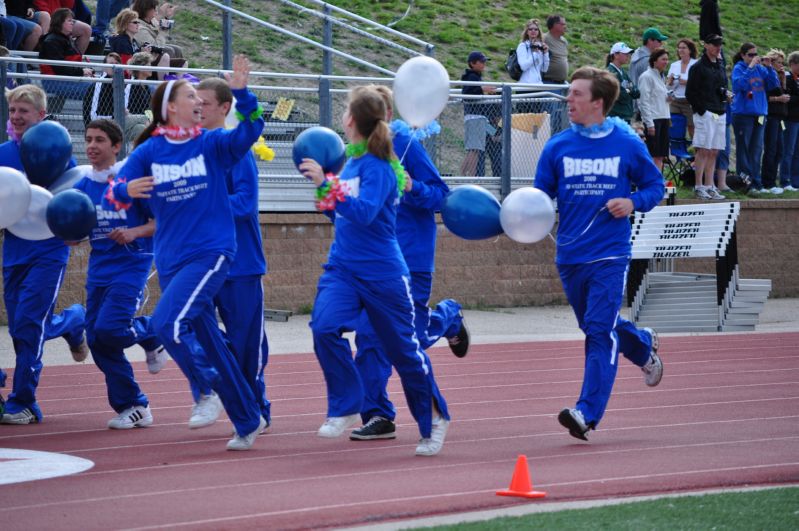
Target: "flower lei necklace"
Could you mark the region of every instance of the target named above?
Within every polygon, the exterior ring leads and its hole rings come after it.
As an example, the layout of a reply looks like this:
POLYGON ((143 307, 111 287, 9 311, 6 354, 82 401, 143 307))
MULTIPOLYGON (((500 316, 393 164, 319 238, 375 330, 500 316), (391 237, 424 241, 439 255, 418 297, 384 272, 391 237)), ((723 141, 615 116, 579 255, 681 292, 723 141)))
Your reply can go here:
MULTIPOLYGON (((397 184, 398 194, 401 199, 405 191, 405 187, 407 182, 407 175, 401 163, 398 159, 395 158, 389 161, 389 162, 397 178, 397 184)), ((356 158, 364 155, 367 151, 367 140, 362 141, 354 144, 350 144, 346 146, 345 153, 348 157, 356 158)))
POLYGON ((592 125, 587 127, 585 126, 573 123, 571 125, 571 129, 582 136, 589 138, 601 138, 606 136, 611 133, 615 126, 623 130, 627 130, 634 133, 634 132, 627 122, 617 117, 608 117, 601 123, 592 125))
POLYGON ((156 127, 151 136, 164 136, 172 140, 183 140, 196 138, 201 132, 201 126, 197 124, 189 128, 173 125, 167 125, 163 124, 156 127))

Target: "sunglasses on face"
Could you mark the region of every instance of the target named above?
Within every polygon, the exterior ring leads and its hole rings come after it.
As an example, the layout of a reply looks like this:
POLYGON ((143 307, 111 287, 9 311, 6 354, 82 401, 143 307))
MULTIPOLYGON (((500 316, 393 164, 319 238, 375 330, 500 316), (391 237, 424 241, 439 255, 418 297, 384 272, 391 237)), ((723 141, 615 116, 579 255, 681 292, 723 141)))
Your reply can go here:
POLYGON ((753 57, 757 56, 757 53, 747 53, 746 56, 749 57, 753 57))

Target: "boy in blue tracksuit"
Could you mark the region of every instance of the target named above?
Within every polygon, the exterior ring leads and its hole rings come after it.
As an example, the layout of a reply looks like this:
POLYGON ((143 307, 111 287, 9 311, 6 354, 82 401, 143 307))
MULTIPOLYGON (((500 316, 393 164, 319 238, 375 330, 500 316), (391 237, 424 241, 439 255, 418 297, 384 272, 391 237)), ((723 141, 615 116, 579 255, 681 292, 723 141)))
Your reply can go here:
MULTIPOLYGON (((55 337, 65 337, 76 361, 83 361, 88 353, 84 333, 85 310, 78 304, 69 307, 59 314, 53 314, 69 255, 69 249, 62 240, 55 238, 35 241, 19 238, 6 229, 3 246, 3 266, 4 300, 8 317, 9 332, 13 340, 16 358, 12 392, 9 396, 0 423, 7 424, 28 424, 41 422, 43 415, 36 401, 35 394, 43 364, 42 357, 44 342, 55 337)), ((44 119, 46 106, 46 94, 35 85, 23 85, 7 92, 11 140, 0 146, 0 166, 8 166, 24 172, 19 149, 19 141, 26 130, 44 119)), ((0 369, 0 387, 4 384, 7 375, 0 369)), ((69 167, 75 166, 74 158, 69 167)))
POLYGON ((639 330, 630 322, 620 317, 622 298, 631 252, 629 215, 635 210, 645 212, 655 207, 663 197, 664 187, 662 176, 653 163, 644 145, 626 124, 617 118, 606 118, 618 95, 619 86, 614 76, 606 71, 591 67, 584 67, 574 72, 567 102, 572 127, 556 135, 546 144, 537 167, 535 186, 557 201, 559 212, 556 263, 567 298, 585 335, 585 371, 582 389, 576 406, 561 411, 557 419, 574 437, 587 440, 587 432, 597 426, 605 411, 616 375, 619 352, 644 371, 646 385, 657 386, 662 376, 662 364, 657 354, 658 342, 656 333, 650 329, 639 330))
POLYGON ((112 429, 126 429, 149 426, 153 420, 148 400, 135 380, 133 370, 123 350, 137 343, 145 350, 150 373, 158 372, 167 359, 159 341, 150 330, 148 316, 134 317, 142 302, 144 288, 153 260, 151 237, 155 227, 145 204, 137 199, 128 209, 118 211, 104 199, 109 185, 124 163, 115 161, 124 139, 122 131, 114 121, 101 119, 88 123, 85 134, 87 155, 93 167, 73 187, 89 195, 95 205, 98 223, 90 235, 91 252, 89 259, 86 287, 87 292, 86 319, 87 338, 95 363, 105 375, 109 402, 118 415, 106 424, 112 429))
MULTIPOLYGON (((262 281, 267 269, 260 228, 258 204, 258 171, 253 153, 249 151, 226 175, 226 184, 235 222, 237 250, 226 280, 214 299, 215 304, 225 327, 225 334, 245 378, 250 385, 268 428, 271 423, 271 405, 266 396, 264 370, 268 362, 268 342, 264 327, 263 310, 264 295, 262 281)), ((197 88, 203 106, 202 126, 209 130, 224 128, 226 117, 233 102, 231 89, 224 80, 216 78, 202 80, 197 88)), ((205 425, 213 417, 203 416, 204 411, 199 411, 193 426, 205 425)), ((208 395, 208 390, 193 389, 195 400, 208 395)))
POLYGON ((405 185, 404 171, 394 155, 383 97, 372 87, 357 87, 351 91, 348 107, 342 118, 344 132, 352 143, 348 149, 349 158, 339 177, 325 176, 320 165, 311 159, 305 159, 298 168, 317 185, 318 207, 335 216, 335 237, 319 283, 310 324, 314 338, 314 349, 325 376, 328 395, 328 417, 318 431, 320 437, 337 437, 357 422, 363 409, 364 391, 359 373, 352 358, 350 346, 343 333, 352 330, 364 309, 392 364, 399 374, 410 410, 417 422, 422 437, 416 449, 416 456, 431 456, 441 452, 449 423, 446 403, 438 391, 429 359, 420 346, 415 333, 413 304, 408 268, 401 254, 395 231, 397 203, 405 185))
POLYGON ((151 326, 167 350, 190 381, 200 382, 200 387, 210 387, 219 397, 235 429, 235 435, 227 444, 227 450, 249 450, 265 424, 252 392, 227 345, 215 319, 213 299, 226 279, 230 263, 236 252, 235 227, 225 180, 228 169, 246 155, 263 130, 262 111, 255 96, 246 89, 250 64, 244 56, 236 56, 230 84, 237 101, 237 111, 241 121, 233 131, 203 131, 200 126, 203 107, 194 87, 185 80, 174 80, 161 84, 154 93, 152 102, 153 120, 136 141, 137 146, 118 175, 108 199, 124 209, 135 199, 145 199, 156 220, 157 229, 154 238, 155 261, 162 289, 162 296, 152 316, 151 326))
MULTIPOLYGON (((469 344, 468 332, 463 322, 460 304, 451 298, 441 301, 434 310, 428 307, 432 287, 437 228, 435 214, 449 190, 422 145, 404 121, 395 120, 390 123, 394 151, 401 161, 409 176, 405 192, 397 210, 397 239, 411 275, 411 291, 414 303, 416 335, 422 349, 427 349, 442 337, 447 337, 452 351, 458 357, 466 356, 469 344)), ((394 420, 396 412, 385 388, 391 375, 391 365, 365 312, 359 320, 355 340, 357 351, 355 361, 365 388, 364 404, 361 415, 364 425, 350 434, 352 440, 390 439, 396 437, 394 420)), ((385 86, 374 86, 384 97, 390 121, 392 113, 392 91, 385 86)))

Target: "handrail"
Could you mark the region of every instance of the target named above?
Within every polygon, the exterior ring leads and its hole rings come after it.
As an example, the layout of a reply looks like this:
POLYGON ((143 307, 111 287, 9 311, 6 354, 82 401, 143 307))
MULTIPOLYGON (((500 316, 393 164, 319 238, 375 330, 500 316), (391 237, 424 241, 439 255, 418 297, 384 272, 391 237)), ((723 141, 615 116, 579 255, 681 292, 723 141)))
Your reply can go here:
MULTIPOLYGON (((344 9, 320 0, 305 0, 323 7, 328 8, 332 11, 338 12, 356 20, 367 24, 414 43, 422 46, 431 51, 434 49, 434 45, 412 36, 398 31, 394 29, 371 20, 344 9)), ((289 0, 278 0, 286 4, 295 4, 289 0)))
POLYGON ((381 72, 385 74, 394 75, 393 71, 379 66, 328 46, 270 23, 264 21, 245 13, 215 1, 216 0, 204 0, 205 2, 214 6, 228 13, 233 14, 257 24, 325 51, 329 53, 337 55, 361 65, 381 72))

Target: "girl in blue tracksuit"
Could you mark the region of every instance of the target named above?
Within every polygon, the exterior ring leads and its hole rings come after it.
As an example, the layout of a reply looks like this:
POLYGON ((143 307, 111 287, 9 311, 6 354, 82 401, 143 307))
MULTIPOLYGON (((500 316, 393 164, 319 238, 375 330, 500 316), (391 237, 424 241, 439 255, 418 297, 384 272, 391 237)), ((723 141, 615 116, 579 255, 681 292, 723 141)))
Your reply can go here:
MULTIPOLYGON (((414 303, 416 335, 423 350, 428 348, 442 337, 457 338, 463 327, 461 307, 454 299, 441 300, 434 310, 428 307, 432 287, 437 228, 435 214, 449 190, 424 148, 404 121, 395 120, 390 123, 394 150, 410 176, 398 208, 396 232, 401 251, 410 271, 412 296, 414 303)), ((386 390, 386 386, 392 371, 390 362, 364 311, 358 324, 355 340, 357 348, 355 361, 365 388, 364 403, 361 416, 365 425, 350 435, 352 440, 363 440, 393 438, 395 434, 393 422, 396 412, 386 390)), ((392 93, 386 86, 374 86, 384 97, 390 120, 392 113, 392 93)), ((468 345, 456 339, 451 346, 456 355, 464 355, 468 345)))
MULTIPOLYGON (((85 311, 81 305, 73 305, 58 314, 53 314, 69 256, 69 248, 58 237, 34 241, 17 237, 6 229, 3 244, 3 274, 4 300, 7 312, 9 332, 13 341, 16 357, 12 392, 9 396, 0 423, 7 424, 28 424, 41 422, 43 416, 35 395, 43 365, 42 358, 44 342, 55 337, 65 337, 77 362, 85 359, 87 352, 84 341, 84 323, 85 311)), ((20 156, 19 141, 26 130, 44 119, 46 106, 45 92, 33 85, 23 85, 7 92, 10 140, 0 146, 0 166, 7 166, 25 172, 20 156)), ((5 386, 6 374, 0 369, 0 387, 5 386)), ((67 167, 74 167, 76 162, 72 159, 67 167)))
POLYGON ((733 59, 732 84, 734 96, 732 102, 732 122, 736 145, 736 169, 739 174, 744 173, 750 176, 753 182, 753 189, 761 191, 763 187, 760 173, 764 132, 764 122, 768 112, 768 92, 780 86, 775 70, 767 68, 760 64, 761 59, 754 44, 745 42, 733 59))
MULTIPOLYGON (((142 301, 143 291, 152 263, 152 248, 151 237, 155 229, 145 204, 140 200, 134 201, 130 208, 118 211, 104 199, 109 185, 122 166, 123 162, 115 163, 123 141, 123 133, 115 122, 105 119, 89 122, 85 134, 87 155, 93 168, 73 186, 87 194, 95 205, 97 216, 97 225, 90 234, 91 253, 89 259, 86 287, 87 292, 86 315, 87 338, 95 363, 105 375, 109 402, 118 415, 107 423, 110 429, 126 429, 151 425, 153 419, 146 397, 135 380, 132 368, 123 350, 135 344, 141 345, 151 358, 155 355, 166 356, 164 352, 156 353, 161 344, 149 329, 149 316, 134 317, 142 301)), ((152 371, 152 361, 147 359, 152 371)))
POLYGON ((352 329, 364 309, 392 364, 400 376, 411 413, 417 421, 422 438, 416 449, 416 455, 435 455, 442 449, 450 418, 443 397, 433 391, 437 388, 428 358, 419 344, 414 327, 414 313, 409 272, 396 238, 395 227, 399 194, 405 185, 404 171, 394 156, 383 98, 374 88, 359 87, 351 91, 348 107, 342 118, 345 134, 353 144, 348 148, 349 158, 339 177, 326 177, 316 161, 305 159, 299 170, 316 183, 320 209, 327 209, 335 219, 335 237, 319 283, 310 324, 314 340, 314 349, 326 379, 328 395, 328 417, 317 433, 323 437, 337 437, 357 422, 363 408, 364 390, 348 342, 341 334, 352 329))
POLYGON ((535 186, 557 200, 559 215, 556 262, 565 293, 585 337, 585 371, 582 389, 575 408, 562 410, 558 418, 574 437, 587 440, 586 433, 598 425, 604 414, 616 376, 619 352, 644 370, 647 385, 658 385, 663 368, 656 353, 657 341, 654 331, 637 329, 634 324, 620 317, 623 291, 631 254, 629 214, 633 211, 648 212, 661 201, 665 191, 662 176, 653 163, 644 145, 625 122, 617 118, 605 118, 618 94, 618 84, 609 72, 585 66, 574 73, 567 103, 572 127, 552 137, 545 146, 537 167, 535 186), (594 98, 594 91, 601 91, 602 98, 594 98))
POLYGON ((262 111, 255 96, 245 89, 249 73, 249 63, 245 57, 237 56, 231 83, 241 121, 232 131, 204 131, 200 129, 201 103, 193 86, 184 80, 169 81, 159 86, 152 99, 154 120, 137 140, 137 146, 118 175, 109 199, 121 208, 130 205, 133 198, 145 198, 157 224, 154 240, 155 261, 163 294, 152 316, 151 326, 163 344, 190 380, 212 388, 219 396, 237 433, 227 446, 229 450, 248 450, 266 422, 260 414, 257 403, 219 329, 214 314, 213 299, 226 279, 230 262, 236 253, 235 228, 224 177, 229 168, 245 155, 263 130, 262 111))

